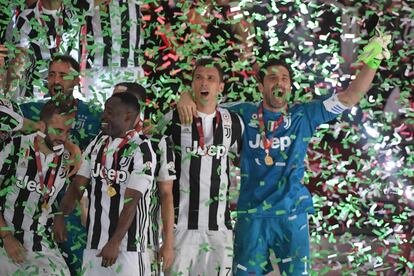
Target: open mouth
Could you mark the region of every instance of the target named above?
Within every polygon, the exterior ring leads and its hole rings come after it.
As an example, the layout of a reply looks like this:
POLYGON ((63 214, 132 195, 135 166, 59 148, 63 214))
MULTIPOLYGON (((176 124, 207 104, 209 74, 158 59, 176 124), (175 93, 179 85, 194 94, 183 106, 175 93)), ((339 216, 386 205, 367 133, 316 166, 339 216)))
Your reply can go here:
POLYGON ((205 90, 204 90, 200 92, 201 96, 203 97, 207 97, 209 95, 209 91, 205 90))
POLYGON ((284 90, 278 87, 275 87, 272 92, 273 92, 273 96, 277 98, 283 98, 285 93, 284 94, 284 90))

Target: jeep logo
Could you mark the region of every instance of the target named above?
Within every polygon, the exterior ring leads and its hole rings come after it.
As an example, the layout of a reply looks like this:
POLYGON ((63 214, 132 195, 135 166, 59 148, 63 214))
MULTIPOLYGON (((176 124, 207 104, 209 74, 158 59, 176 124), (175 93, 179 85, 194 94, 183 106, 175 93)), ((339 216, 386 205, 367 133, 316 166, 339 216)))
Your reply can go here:
POLYGON ((107 169, 99 163, 98 163, 96 167, 92 172, 92 176, 94 177, 98 177, 98 176, 104 179, 105 179, 105 175, 110 181, 114 181, 117 184, 119 184, 126 181, 128 176, 127 172, 121 170, 107 169), (116 174, 116 178, 115 180, 115 176, 116 174))
POLYGON ((212 145, 202 148, 199 146, 198 141, 193 141, 193 145, 192 147, 188 147, 186 148, 186 152, 191 154, 193 155, 206 156, 216 157, 216 159, 219 159, 225 155, 227 151, 226 147, 223 145, 212 145))
MULTIPOLYGON (((272 141, 271 148, 275 149, 280 147, 280 150, 283 151, 287 149, 291 144, 291 140, 289 136, 284 136, 280 137, 274 137, 272 141)), ((254 149, 259 147, 263 149, 264 148, 260 133, 256 135, 256 139, 255 141, 249 140, 249 147, 254 149)))
MULTIPOLYGON (((33 180, 29 180, 29 178, 27 175, 22 179, 24 180, 18 179, 17 178, 16 184, 19 188, 24 189, 26 189, 30 192, 36 192, 41 195, 43 195, 47 190, 46 184, 44 187, 44 190, 42 191, 40 183, 37 182, 33 180)), ((56 190, 56 189, 53 185, 49 194, 50 197, 53 196, 56 190)))

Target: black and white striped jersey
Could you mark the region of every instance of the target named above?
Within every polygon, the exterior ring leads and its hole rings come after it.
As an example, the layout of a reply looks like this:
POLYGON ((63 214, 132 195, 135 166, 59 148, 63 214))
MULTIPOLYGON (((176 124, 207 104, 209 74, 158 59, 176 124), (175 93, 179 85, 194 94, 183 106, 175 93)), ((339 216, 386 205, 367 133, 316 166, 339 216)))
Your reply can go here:
POLYGON ((95 6, 92 11, 92 14, 86 18, 87 34, 87 50, 88 54, 87 61, 87 67, 136 67, 140 66, 139 58, 142 41, 141 24, 140 25, 141 15, 139 1, 131 0, 114 0, 103 4, 95 6))
POLYGON ((128 143, 119 150, 118 155, 118 164, 114 165, 114 153, 118 146, 121 142, 123 138, 112 138, 101 133, 89 144, 83 155, 83 162, 78 174, 92 180, 87 187, 89 202, 87 226, 88 230, 87 243, 87 249, 102 249, 112 236, 116 229, 118 220, 124 205, 124 194, 127 187, 141 192, 142 196, 138 203, 137 212, 133 221, 120 246, 120 251, 140 251, 146 249, 149 218, 149 201, 150 189, 154 176, 156 157, 149 141, 143 136, 135 133, 128 143), (113 183, 112 187, 116 189, 116 194, 111 197, 107 194, 108 188, 108 179, 113 183), (107 140, 109 141, 107 155, 105 164, 102 164, 102 157, 107 140))
POLYGON ((25 71, 23 79, 27 83, 20 83, 20 94, 25 96, 26 92, 31 93, 32 85, 43 88, 43 82, 46 78, 50 59, 55 54, 69 54, 73 50, 78 50, 79 44, 79 33, 81 26, 80 16, 86 13, 88 9, 92 11, 92 6, 86 7, 71 5, 62 6, 57 10, 48 10, 42 5, 42 1, 37 1, 36 6, 32 9, 27 9, 22 12, 17 19, 13 33, 13 41, 16 47, 27 49, 30 64, 29 68, 25 71))
POLYGON ((16 131, 22 128, 23 124, 23 117, 20 110, 19 106, 15 103, 4 98, 0 98, 0 143, 12 136, 12 132, 16 131))
MULTIPOLYGON (((68 158, 69 154, 64 152, 58 162, 54 184, 50 190, 47 209, 42 208, 43 200, 41 186, 37 169, 34 147, 34 140, 37 134, 18 136, 10 139, 0 146, 1 150, 0 155, 0 209, 8 226, 13 231, 13 235, 20 241, 27 250, 32 251, 43 251, 56 246, 51 235, 51 228, 53 220, 53 213, 57 211, 57 207, 53 204, 59 191, 64 187, 67 173, 64 168, 63 159, 68 158)), ((44 183, 48 183, 51 173, 53 165, 54 154, 45 155, 40 152, 40 158, 42 165, 42 172, 44 176, 44 183)))
POLYGON ((155 180, 151 188, 150 201, 150 222, 148 232, 148 240, 149 248, 152 248, 158 251, 159 247, 161 222, 160 213, 160 206, 159 185, 163 185, 164 181, 171 181, 176 179, 176 175, 174 159, 174 153, 169 139, 166 139, 169 137, 156 135, 150 138, 151 143, 154 150, 156 154, 157 160, 157 165, 155 175, 155 180))
POLYGON ((239 150, 240 141, 244 128, 242 121, 239 116, 224 109, 217 108, 220 118, 215 114, 208 115, 199 113, 201 121, 206 146, 202 148, 199 143, 200 137, 195 119, 192 125, 180 125, 177 110, 172 111, 165 116, 166 122, 170 122, 165 133, 171 138, 174 145, 177 176, 173 186, 175 218, 176 227, 180 229, 219 230, 231 229, 229 202, 229 189, 230 184, 229 165, 229 150, 234 151, 239 150))

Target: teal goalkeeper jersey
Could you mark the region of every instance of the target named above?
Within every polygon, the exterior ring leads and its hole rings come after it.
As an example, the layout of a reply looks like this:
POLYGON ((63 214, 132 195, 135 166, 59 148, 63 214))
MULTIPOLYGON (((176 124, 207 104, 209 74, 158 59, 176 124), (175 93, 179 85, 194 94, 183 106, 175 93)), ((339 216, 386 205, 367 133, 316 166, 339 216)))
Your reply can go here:
MULTIPOLYGON (((333 101, 332 97, 324 101, 317 100, 307 103, 290 106, 281 124, 276 130, 271 141, 270 154, 273 160, 273 166, 266 165, 264 160, 266 155, 259 130, 258 109, 261 104, 243 103, 227 106, 230 110, 239 114, 243 119, 245 126, 245 130, 243 138, 241 157, 241 182, 240 193, 237 205, 238 216, 271 217, 296 214, 306 212, 310 213, 314 212, 311 194, 302 182, 305 168, 304 161, 308 145, 316 129, 320 124, 331 121, 346 108, 337 102, 333 101)), ((280 112, 273 112, 263 109, 264 126, 266 127, 267 139, 271 138, 272 134, 271 130, 281 115, 280 112)))

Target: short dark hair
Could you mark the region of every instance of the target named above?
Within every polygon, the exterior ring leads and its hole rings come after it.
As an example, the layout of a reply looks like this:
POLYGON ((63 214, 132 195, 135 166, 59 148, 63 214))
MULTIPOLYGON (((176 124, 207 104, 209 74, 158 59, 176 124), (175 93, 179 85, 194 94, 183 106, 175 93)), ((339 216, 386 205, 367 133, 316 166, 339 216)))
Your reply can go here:
POLYGON ((121 93, 118 93, 114 94, 109 98, 119 98, 122 103, 122 104, 131 110, 135 111, 135 112, 139 113, 141 109, 140 106, 140 100, 133 94, 129 92, 125 92, 121 93))
POLYGON ((146 89, 141 85, 135 82, 122 82, 115 85, 115 87, 117 87, 121 86, 126 88, 126 90, 122 92, 126 93, 129 93, 133 95, 141 102, 145 102, 147 98, 146 91, 146 89))
POLYGON ((217 61, 212 58, 203 58, 198 60, 197 60, 194 66, 194 68, 192 72, 192 78, 194 78, 194 74, 197 68, 201 66, 204 67, 215 67, 217 70, 219 74, 220 81, 223 82, 224 80, 224 74, 223 70, 217 61))
POLYGON ((58 104, 54 101, 53 100, 49 100, 49 101, 45 103, 41 111, 40 116, 40 120, 46 122, 50 120, 54 114, 58 114, 64 116, 69 115, 70 113, 70 108, 64 105, 58 104))
POLYGON ((78 62, 72 57, 68 55, 55 55, 51 60, 49 64, 49 69, 51 65, 56 62, 61 62, 70 64, 73 70, 74 69, 79 75, 80 71, 80 66, 78 62))
POLYGON ((269 67, 276 66, 281 66, 285 67, 288 71, 290 80, 292 80, 292 73, 291 68, 286 62, 284 59, 278 59, 272 58, 265 62, 261 67, 258 73, 258 78, 259 82, 263 83, 264 78, 266 74, 266 72, 269 67))

